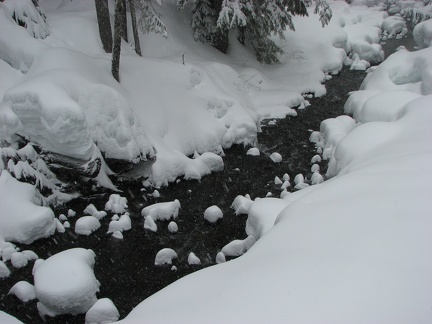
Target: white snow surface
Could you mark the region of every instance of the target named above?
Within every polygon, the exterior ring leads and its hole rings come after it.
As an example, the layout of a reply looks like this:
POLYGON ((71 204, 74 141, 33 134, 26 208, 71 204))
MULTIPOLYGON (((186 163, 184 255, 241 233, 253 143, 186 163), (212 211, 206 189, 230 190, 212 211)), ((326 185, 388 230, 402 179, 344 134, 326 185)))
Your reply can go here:
POLYGON ((0 310, 0 322, 6 324, 21 324, 24 323, 20 321, 14 317, 0 310))
POLYGON ((96 294, 99 290, 100 285, 95 276, 93 271, 93 267, 95 262, 95 253, 91 250, 80 248, 73 248, 56 254, 42 262, 36 269, 34 273, 34 286, 37 300, 39 300, 38 307, 39 312, 43 315, 54 316, 62 314, 72 314, 74 315, 84 313, 97 302, 96 294))

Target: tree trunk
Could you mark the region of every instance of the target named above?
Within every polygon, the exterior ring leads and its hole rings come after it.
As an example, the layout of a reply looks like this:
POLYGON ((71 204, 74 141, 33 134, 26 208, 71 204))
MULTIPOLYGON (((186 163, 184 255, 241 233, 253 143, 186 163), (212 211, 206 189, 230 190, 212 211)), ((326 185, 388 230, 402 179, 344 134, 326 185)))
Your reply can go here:
POLYGON ((126 0, 122 0, 123 4, 123 11, 122 16, 123 24, 122 37, 127 43, 128 41, 127 22, 127 12, 126 7, 127 9, 127 4, 126 0))
POLYGON ((116 3, 114 26, 114 39, 112 59, 112 74, 115 79, 120 82, 119 76, 120 58, 121 46, 121 42, 123 27, 123 23, 124 21, 122 17, 124 10, 125 12, 124 4, 124 0, 117 0, 116 3))
POLYGON ((95 0, 96 9, 100 38, 102 42, 103 47, 106 53, 112 53, 112 35, 110 19, 108 4, 108 0, 95 0))
POLYGON ((135 48, 135 52, 140 56, 142 56, 140 44, 139 34, 138 32, 136 18, 135 5, 134 0, 129 0, 129 4, 131 15, 132 28, 133 32, 135 48))

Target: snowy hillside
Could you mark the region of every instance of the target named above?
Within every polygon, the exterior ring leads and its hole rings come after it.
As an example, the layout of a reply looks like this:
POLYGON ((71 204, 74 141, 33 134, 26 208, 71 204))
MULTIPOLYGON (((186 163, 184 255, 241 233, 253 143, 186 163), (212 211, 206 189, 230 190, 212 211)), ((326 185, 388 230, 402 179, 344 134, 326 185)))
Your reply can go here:
MULTIPOLYGON (((236 144, 251 145, 250 155, 259 154, 257 139, 262 119, 296 116, 298 109, 314 109, 307 99, 326 95, 326 83, 345 66, 368 72, 360 90, 352 93, 345 105, 345 115, 323 121, 319 132, 312 132, 310 140, 316 144, 316 161, 329 160, 329 169, 324 176, 317 165, 310 180, 295 176, 295 189, 289 189, 289 177, 274 181, 285 187, 280 198, 255 198, 238 196, 233 204, 236 214, 248 214, 245 240, 234 241, 222 248, 215 261, 220 264, 189 275, 143 301, 122 321, 126 324, 145 320, 152 323, 183 322, 194 323, 249 322, 407 322, 426 323, 432 321, 431 209, 432 176, 428 170, 432 164, 432 42, 431 19, 417 24, 413 33, 419 49, 413 53, 402 48, 376 67, 384 58, 380 41, 403 37, 408 31, 402 16, 389 16, 381 2, 355 1, 350 5, 342 1, 329 1, 334 17, 324 29, 310 7, 308 17, 293 17, 296 31, 285 31, 285 39, 273 38, 284 51, 276 65, 259 64, 251 50, 240 45, 233 34, 227 55, 193 40, 189 10, 179 11, 174 3, 166 1, 160 9, 169 37, 140 33, 143 57, 138 56, 130 44, 122 42, 119 84, 111 75, 111 55, 104 52, 99 36, 94 1, 82 0, 39 0, 46 22, 33 10, 26 30, 15 22, 12 17, 30 18, 23 15, 25 1, 4 0, 0 5, 0 199, 0 280, 34 260, 34 285, 19 281, 11 292, 23 301, 37 298, 41 316, 87 313, 89 320, 115 322, 120 316, 110 300, 97 295, 100 285, 93 272, 96 253, 79 247, 56 254, 43 261, 29 251, 21 251, 12 243, 29 244, 38 239, 67 231, 76 212, 55 216, 51 208, 80 196, 78 181, 94 184, 92 191, 109 190, 111 194, 103 212, 90 204, 75 224, 73 235, 89 235, 101 227, 100 221, 109 213, 114 213, 107 232, 120 240, 131 225, 127 200, 116 193, 114 166, 119 162, 136 167, 127 176, 141 178, 144 187, 159 189, 181 178, 198 180, 224 168, 224 151, 236 144), (72 174, 74 192, 53 171, 72 174), (76 281, 64 282, 70 271, 74 272, 76 281), (245 255, 225 263, 226 257, 245 255)), ((142 208, 143 228, 157 233, 157 221, 170 221, 168 231, 176 233, 180 201, 176 200, 142 208)), ((394 13, 413 8, 427 15, 431 6, 399 0, 389 7, 394 13)), ((179 255, 172 249, 162 249, 155 258, 155 266, 170 264, 179 255)), ((203 217, 210 223, 224 217, 218 206, 210 206, 203 217)), ((200 259, 191 252, 188 258, 189 265, 200 264, 200 259)), ((283 157, 274 155, 270 157, 277 164, 283 157)), ((0 311, 0 321, 9 317, 0 311)), ((109 0, 112 15, 115 3, 109 0)))

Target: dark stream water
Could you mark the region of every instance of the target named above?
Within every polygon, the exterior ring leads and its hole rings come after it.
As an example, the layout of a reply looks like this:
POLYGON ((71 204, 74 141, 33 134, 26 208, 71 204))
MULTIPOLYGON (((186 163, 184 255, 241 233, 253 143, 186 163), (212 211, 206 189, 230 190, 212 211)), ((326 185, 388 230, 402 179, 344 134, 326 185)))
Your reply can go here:
MULTIPOLYGON (((224 164, 224 171, 204 177, 201 181, 180 181, 160 190, 160 197, 156 199, 150 195, 153 190, 143 191, 141 182, 128 182, 118 183, 129 203, 129 211, 132 221, 132 229, 123 233, 124 240, 116 239, 106 233, 112 214, 101 220, 102 227, 88 237, 76 235, 73 230, 76 218, 69 218, 72 226, 63 234, 57 233, 50 238, 39 240, 29 246, 18 246, 22 249, 31 249, 40 257, 45 259, 54 254, 70 248, 79 247, 92 249, 96 254, 95 274, 101 285, 98 298, 108 297, 114 302, 123 318, 141 301, 178 279, 195 271, 215 264, 215 257, 222 247, 233 240, 246 238, 245 227, 246 215, 236 216, 230 206, 237 195, 250 194, 252 198, 263 197, 269 192, 278 198, 281 190, 274 185, 274 177, 288 173, 292 180, 297 173, 310 174, 310 160, 316 154, 314 145, 308 141, 311 130, 318 130, 322 120, 343 114, 343 106, 348 96, 348 92, 358 89, 365 75, 363 71, 351 71, 345 68, 339 74, 326 82, 328 93, 323 98, 310 99, 312 106, 298 111, 298 116, 277 120, 276 126, 268 126, 268 121, 263 122, 262 131, 258 137, 262 156, 254 157, 246 155, 247 148, 237 145, 225 151, 224 164), (140 214, 142 208, 156 202, 171 201, 178 198, 182 206, 177 222, 180 231, 172 235, 167 228, 168 222, 158 222, 158 233, 143 230, 143 220, 140 214), (179 257, 172 263, 177 266, 177 271, 172 271, 170 267, 154 267, 154 259, 157 252, 166 247, 174 249, 179 257), (218 205, 224 213, 224 218, 212 225, 203 219, 204 210, 211 205, 218 205), (198 266, 190 266, 187 262, 188 252, 194 252, 201 260, 202 264, 198 266), (269 155, 275 151, 282 155, 283 162, 275 164, 269 159, 269 155)), ((38 313, 35 300, 24 304, 14 296, 7 295, 8 291, 17 281, 24 280, 33 283, 31 264, 21 269, 13 269, 10 277, 0 281, 0 309, 27 323, 42 323, 43 320, 38 313)), ((98 210, 102 210, 111 193, 103 193, 95 196, 80 198, 55 211, 56 217, 71 208, 80 216, 87 205, 93 203, 98 210)), ((51 323, 84 323, 84 315, 74 316, 65 315, 44 319, 51 323)), ((396 41, 389 41, 384 50, 390 52, 400 44, 406 44, 407 39, 396 41)), ((324 174, 326 166, 324 161, 320 168, 324 174)))

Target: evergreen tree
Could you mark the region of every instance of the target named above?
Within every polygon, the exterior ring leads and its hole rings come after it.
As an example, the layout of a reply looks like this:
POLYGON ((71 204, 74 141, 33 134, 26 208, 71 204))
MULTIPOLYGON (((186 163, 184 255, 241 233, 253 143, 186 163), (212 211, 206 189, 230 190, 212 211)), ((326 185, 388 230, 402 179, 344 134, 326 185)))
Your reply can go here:
MULTIPOLYGON (((194 39, 203 42, 209 43, 224 53, 228 50, 229 30, 237 30, 239 43, 253 47, 259 61, 266 63, 273 63, 278 62, 278 55, 283 51, 269 37, 277 34, 280 38, 284 38, 284 32, 287 28, 294 30, 292 15, 307 15, 307 5, 315 3, 315 13, 319 14, 323 26, 328 23, 331 17, 331 11, 325 0, 203 0, 194 0, 192 7, 192 18, 191 23, 194 33, 194 39)), ((178 0, 178 7, 182 9, 187 4, 188 0, 178 0)))
POLYGON ((161 18, 161 15, 157 11, 155 5, 162 6, 162 0, 139 0, 139 7, 141 11, 141 16, 139 20, 139 25, 142 32, 145 33, 153 32, 162 34, 165 38, 168 36, 166 27, 161 18))
POLYGON ((102 42, 103 47, 106 53, 112 53, 112 35, 110 17, 108 5, 108 0, 95 0, 96 11, 100 38, 102 42))

